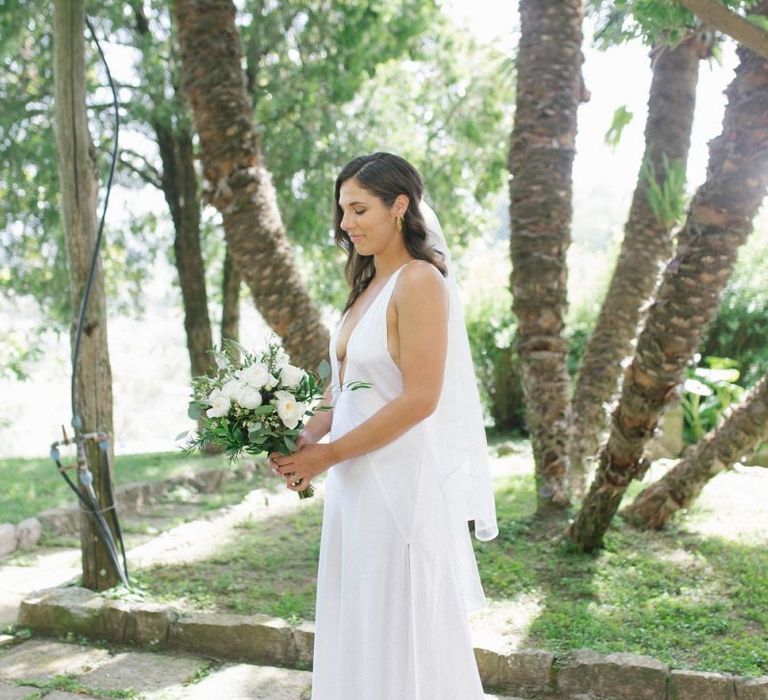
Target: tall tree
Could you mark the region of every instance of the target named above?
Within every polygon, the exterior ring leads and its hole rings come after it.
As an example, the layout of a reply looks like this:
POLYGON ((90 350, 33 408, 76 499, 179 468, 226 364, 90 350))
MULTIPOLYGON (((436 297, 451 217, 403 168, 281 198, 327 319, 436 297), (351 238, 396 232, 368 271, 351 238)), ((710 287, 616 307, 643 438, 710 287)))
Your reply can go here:
POLYGON ((298 275, 281 220, 270 175, 264 166, 259 140, 251 118, 251 103, 246 91, 241 40, 235 21, 235 8, 231 0, 179 0, 173 6, 181 54, 183 90, 191 106, 197 132, 200 138, 200 150, 209 201, 221 212, 228 247, 236 268, 250 289, 256 306, 271 328, 282 337, 287 350, 298 364, 314 368, 327 354, 328 335, 317 308, 309 297, 298 275))
POLYGON ((657 481, 644 488, 622 513, 627 519, 644 528, 660 529, 666 526, 675 513, 690 506, 698 497, 706 484, 718 474, 731 466, 746 453, 754 449, 764 440, 768 438, 768 375, 766 375, 743 397, 738 406, 734 407, 725 420, 688 451, 684 458, 657 481))
MULTIPOLYGON (((242 280, 241 276, 234 265, 231 255, 227 249, 225 256, 223 272, 222 291, 223 300, 222 305, 221 330, 221 341, 228 339, 239 343, 240 301, 240 295, 242 280)), ((240 354, 233 349, 232 351, 233 357, 240 354)))
MULTIPOLYGON (((74 355, 78 311, 86 288, 92 252, 97 238, 97 193, 93 147, 88 128, 85 105, 84 0, 57 0, 54 4, 54 73, 57 157, 70 284, 71 307, 75 312, 71 329, 74 355)), ((76 397, 73 420, 78 434, 100 431, 109 433, 109 469, 113 463, 112 379, 107 338, 107 311, 100 257, 95 271, 85 315, 78 364, 73 368, 76 397)), ((82 585, 95 590, 103 590, 117 583, 117 576, 86 512, 81 512, 82 585)), ((102 462, 97 441, 87 441, 85 445, 87 458, 93 473, 93 488, 102 509, 110 502, 105 476, 97 466, 102 462)))
MULTIPOLYGON (((145 12, 143 3, 131 2, 136 43, 143 55, 138 67, 144 92, 133 108, 135 115, 145 121, 154 133, 163 170, 156 174, 145 163, 134 169, 146 183, 158 187, 162 192, 169 209, 174 230, 173 251, 181 292, 186 338, 192 376, 206 374, 215 364, 209 352, 213 344, 200 235, 201 201, 194 162, 194 154, 190 118, 178 93, 178 59, 173 50, 170 31, 164 35, 150 29, 150 19, 145 12)), ((156 24, 162 26, 162 17, 156 17, 156 24)))
POLYGON ((561 510, 569 505, 567 486, 569 429, 571 421, 568 391, 569 377, 566 366, 568 343, 563 336, 564 316, 567 305, 567 278, 566 255, 569 244, 572 212, 572 174, 579 103, 588 97, 581 76, 582 0, 520 0, 521 33, 517 61, 517 101, 509 154, 511 241, 513 311, 518 320, 518 345, 526 404, 526 420, 531 436, 535 464, 538 511, 561 510))
MULTIPOLYGON (((698 190, 690 206, 686 222, 678 237, 679 243, 677 254, 666 267, 657 293, 637 342, 634 358, 625 371, 620 400, 612 415, 610 438, 598 456, 598 470, 580 511, 568 531, 569 537, 582 549, 591 550, 602 546, 603 537, 630 482, 644 474, 648 465, 641 457, 643 448, 653 432, 666 401, 681 381, 685 367, 696 349, 703 331, 718 311, 720 295, 731 274, 738 250, 751 231, 753 218, 765 194, 768 178, 768 62, 745 48, 738 48, 740 62, 734 79, 727 90, 728 101, 721 134, 711 142, 706 182, 698 190)), ((762 0, 757 11, 766 13, 768 1, 762 0)))
POLYGON ((675 223, 677 202, 681 201, 695 106, 699 61, 711 54, 712 34, 694 30, 689 36, 673 45, 656 44, 650 53, 653 76, 648 102, 648 115, 645 130, 645 149, 617 263, 594 329, 589 339, 581 364, 572 401, 571 482, 578 494, 583 493, 585 477, 585 458, 595 453, 606 418, 605 407, 614 396, 621 373, 621 363, 631 352, 643 304, 651 297, 661 269, 672 253, 671 231, 675 223))

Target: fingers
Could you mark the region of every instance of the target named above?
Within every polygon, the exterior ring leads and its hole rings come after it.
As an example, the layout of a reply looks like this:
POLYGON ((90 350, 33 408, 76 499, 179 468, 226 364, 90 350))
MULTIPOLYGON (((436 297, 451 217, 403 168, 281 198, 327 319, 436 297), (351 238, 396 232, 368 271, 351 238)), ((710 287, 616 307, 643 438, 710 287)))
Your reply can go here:
POLYGON ((272 467, 273 473, 283 475, 285 474, 284 470, 291 467, 293 460, 286 456, 279 453, 271 452, 268 457, 268 464, 272 467))

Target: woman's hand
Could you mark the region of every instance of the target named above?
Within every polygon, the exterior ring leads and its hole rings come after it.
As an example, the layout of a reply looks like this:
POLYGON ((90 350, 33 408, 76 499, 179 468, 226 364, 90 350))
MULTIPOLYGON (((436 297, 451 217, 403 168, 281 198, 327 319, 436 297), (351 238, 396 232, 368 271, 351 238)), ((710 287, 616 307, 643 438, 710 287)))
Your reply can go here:
POLYGON ((286 479, 286 484, 289 489, 296 491, 303 491, 309 487, 311 479, 326 470, 336 462, 332 447, 328 444, 317 444, 308 437, 304 443, 301 437, 297 440, 297 445, 301 444, 296 451, 287 456, 277 452, 269 453, 269 460, 275 472, 286 479))

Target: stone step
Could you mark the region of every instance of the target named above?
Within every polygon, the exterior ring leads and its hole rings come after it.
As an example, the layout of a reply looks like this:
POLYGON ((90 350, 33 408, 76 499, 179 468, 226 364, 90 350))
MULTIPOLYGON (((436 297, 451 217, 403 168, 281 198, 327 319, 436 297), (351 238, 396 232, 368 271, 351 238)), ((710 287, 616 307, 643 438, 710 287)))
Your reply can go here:
MULTIPOLYGON (((119 691, 133 690, 145 700, 207 700, 218 697, 236 700, 310 700, 312 672, 245 663, 226 663, 214 668, 211 661, 202 657, 155 652, 125 651, 110 652, 106 649, 43 639, 34 639, 15 646, 0 655, 0 700, 22 700, 40 691, 24 682, 52 680, 56 676, 75 675, 77 684, 89 694, 75 694, 58 690, 47 691, 46 700, 86 700, 91 697, 101 697, 119 691)), ((485 696, 486 700, 520 700, 510 697, 490 694, 485 696)))

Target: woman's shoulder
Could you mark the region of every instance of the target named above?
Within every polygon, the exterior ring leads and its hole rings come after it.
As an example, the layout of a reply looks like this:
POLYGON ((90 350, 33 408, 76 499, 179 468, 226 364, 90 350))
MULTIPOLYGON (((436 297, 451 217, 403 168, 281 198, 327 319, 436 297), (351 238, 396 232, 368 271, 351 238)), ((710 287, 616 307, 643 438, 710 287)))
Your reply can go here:
POLYGON ((403 301, 422 300, 443 296, 447 294, 447 284, 440 270, 427 260, 414 259, 405 265, 401 272, 400 277, 397 281, 395 293, 403 301))

